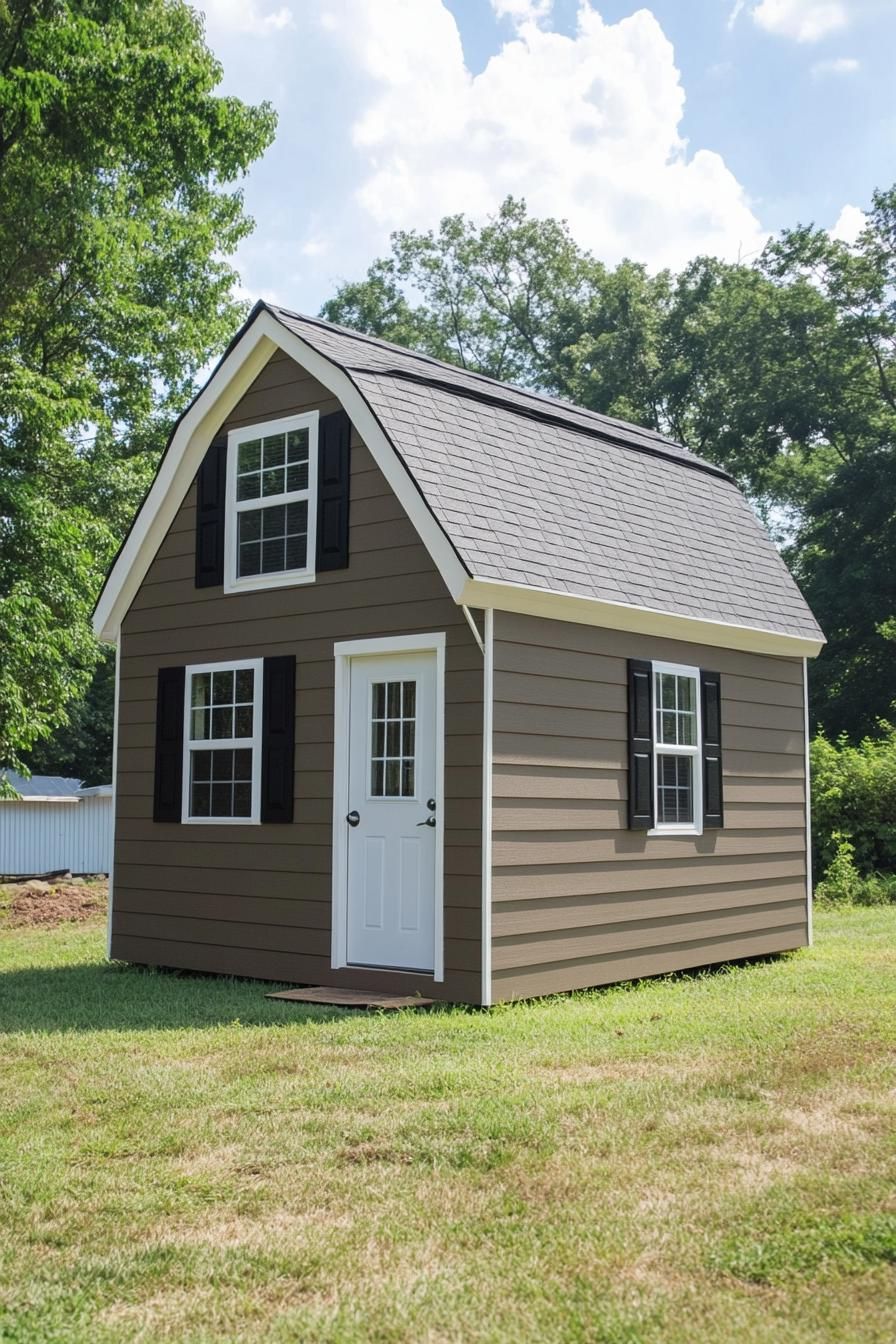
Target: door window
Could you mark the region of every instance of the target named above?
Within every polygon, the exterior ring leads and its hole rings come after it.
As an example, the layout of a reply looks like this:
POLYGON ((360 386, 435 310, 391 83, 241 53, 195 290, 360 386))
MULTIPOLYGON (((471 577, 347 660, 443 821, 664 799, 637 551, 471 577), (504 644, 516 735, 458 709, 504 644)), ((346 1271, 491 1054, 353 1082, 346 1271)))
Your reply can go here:
POLYGON ((417 682, 412 680, 376 682, 371 685, 371 717, 370 794, 371 798, 406 798, 415 796, 416 702, 417 682))

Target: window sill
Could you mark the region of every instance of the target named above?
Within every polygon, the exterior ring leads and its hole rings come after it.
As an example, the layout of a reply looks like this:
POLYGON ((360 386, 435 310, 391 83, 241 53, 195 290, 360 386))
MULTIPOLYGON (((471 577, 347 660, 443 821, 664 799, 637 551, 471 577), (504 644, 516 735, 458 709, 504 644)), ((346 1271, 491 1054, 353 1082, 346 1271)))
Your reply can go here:
POLYGON ((207 825, 222 826, 231 826, 235 825, 244 826, 261 825, 260 818, 242 817, 193 817, 183 816, 181 824, 203 826, 207 825))
POLYGON ((656 827, 646 832, 648 838, 653 837, 663 837, 667 838, 676 836, 683 837, 700 838, 703 834, 703 828, 691 827, 656 827))
POLYGON ((276 588, 308 585, 316 582, 316 572, 294 572, 266 575, 233 581, 229 582, 225 581, 224 588, 225 595, 247 592, 262 591, 276 588))

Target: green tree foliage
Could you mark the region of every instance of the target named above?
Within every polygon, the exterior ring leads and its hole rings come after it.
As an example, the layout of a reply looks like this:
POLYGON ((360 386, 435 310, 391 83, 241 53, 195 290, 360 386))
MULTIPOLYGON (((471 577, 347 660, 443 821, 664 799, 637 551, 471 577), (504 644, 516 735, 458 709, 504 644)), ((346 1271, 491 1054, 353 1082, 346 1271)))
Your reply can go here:
POLYGON ((151 475, 169 427, 194 391, 194 376, 230 335, 243 310, 232 300, 234 273, 227 260, 250 227, 235 182, 272 139, 275 119, 268 105, 253 108, 214 93, 222 72, 204 42, 201 20, 182 0, 0 0, 0 631, 0 764, 17 766, 33 744, 66 721, 67 705, 87 688, 99 656, 88 620, 102 577, 151 475))
POLYGON ((812 673, 813 714, 833 735, 845 730, 857 739, 889 712, 896 695, 893 636, 896 616, 896 188, 875 195, 864 234, 851 246, 811 227, 785 231, 749 266, 698 257, 678 274, 653 274, 629 260, 611 270, 576 245, 564 223, 531 219, 523 202, 509 199, 482 228, 459 216, 447 217, 436 232, 394 234, 391 256, 375 261, 364 280, 343 286, 323 308, 323 315, 502 379, 509 379, 670 434, 734 473, 779 541, 831 642, 812 673))
POLYGON ((25 763, 33 774, 59 775, 81 779, 85 785, 108 784, 112 779, 115 655, 113 649, 104 646, 85 693, 74 701, 68 711, 68 721, 54 731, 51 736, 40 741, 26 754, 25 763))
POLYGON ((833 743, 822 733, 817 734, 809 746, 812 783, 813 861, 816 872, 820 874, 827 870, 835 858, 840 840, 844 838, 851 843, 857 869, 864 876, 877 872, 896 873, 896 728, 885 722, 879 726, 879 735, 852 746, 845 736, 833 743))

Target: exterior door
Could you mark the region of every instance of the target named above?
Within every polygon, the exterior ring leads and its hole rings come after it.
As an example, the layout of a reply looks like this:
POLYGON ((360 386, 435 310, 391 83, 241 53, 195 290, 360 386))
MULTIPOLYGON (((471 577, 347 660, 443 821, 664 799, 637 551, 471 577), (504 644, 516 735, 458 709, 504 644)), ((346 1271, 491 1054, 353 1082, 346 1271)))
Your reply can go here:
POLYGON ((347 958, 348 964, 433 972, 434 965, 437 829, 441 824, 436 800, 436 655, 432 652, 406 652, 353 658, 350 665, 347 845, 347 958))

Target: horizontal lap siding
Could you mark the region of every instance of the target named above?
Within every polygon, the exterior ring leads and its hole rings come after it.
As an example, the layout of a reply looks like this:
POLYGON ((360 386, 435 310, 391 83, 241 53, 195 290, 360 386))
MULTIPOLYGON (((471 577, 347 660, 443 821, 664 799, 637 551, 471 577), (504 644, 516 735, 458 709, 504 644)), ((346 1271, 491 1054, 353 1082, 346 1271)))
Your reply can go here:
MULTIPOLYGON (((348 569, 321 574, 313 585, 232 595, 194 587, 195 486, 184 501, 123 623, 122 640, 112 955, 125 959, 288 981, 391 987, 473 1002, 480 997, 480 920, 482 657, 457 606, 452 602, 418 536, 363 444, 354 436, 352 452, 350 563, 348 569), (445 983, 436 987, 427 977, 330 970, 334 665, 335 640, 434 631, 446 631, 445 858, 445 983), (197 827, 152 822, 156 679, 159 666, 277 654, 297 656, 295 818, 293 825, 197 827)), ((323 388, 284 356, 273 358, 228 421, 227 428, 314 408, 325 414, 338 406, 323 388)))
POLYGON ((496 1000, 573 989, 800 946, 806 944, 805 786, 802 663, 496 612, 493 801, 493 990, 496 1000), (717 669, 722 674, 725 826, 700 837, 652 836, 627 829, 627 659, 632 656, 717 669))

